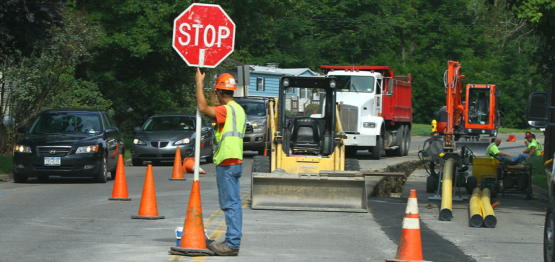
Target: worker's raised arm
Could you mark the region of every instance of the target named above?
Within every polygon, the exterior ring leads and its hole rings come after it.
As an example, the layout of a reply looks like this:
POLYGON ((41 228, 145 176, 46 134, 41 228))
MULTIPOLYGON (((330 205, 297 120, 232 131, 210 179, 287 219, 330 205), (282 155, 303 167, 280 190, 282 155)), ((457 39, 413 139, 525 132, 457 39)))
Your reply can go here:
POLYGON ((205 95, 204 96, 203 84, 205 76, 205 73, 201 73, 199 68, 197 68, 197 71, 195 76, 195 80, 197 88, 196 96, 197 98, 198 108, 200 112, 205 114, 213 118, 216 116, 214 109, 208 105, 205 95))

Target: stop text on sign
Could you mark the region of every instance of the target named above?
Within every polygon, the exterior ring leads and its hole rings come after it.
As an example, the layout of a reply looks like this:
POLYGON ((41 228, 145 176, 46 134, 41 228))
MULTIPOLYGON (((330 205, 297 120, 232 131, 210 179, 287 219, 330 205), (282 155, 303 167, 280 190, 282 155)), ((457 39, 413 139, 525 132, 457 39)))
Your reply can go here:
POLYGON ((218 26, 217 32, 215 26, 209 24, 206 28, 201 24, 196 24, 182 23, 179 27, 179 32, 186 38, 185 42, 182 37, 178 37, 179 44, 183 46, 189 45, 191 41, 191 36, 189 33, 190 31, 194 31, 193 40, 194 38, 194 46, 199 46, 199 42, 201 31, 202 31, 203 46, 208 47, 212 47, 215 43, 219 47, 221 47, 222 39, 227 39, 230 35, 230 29, 225 26, 218 26))

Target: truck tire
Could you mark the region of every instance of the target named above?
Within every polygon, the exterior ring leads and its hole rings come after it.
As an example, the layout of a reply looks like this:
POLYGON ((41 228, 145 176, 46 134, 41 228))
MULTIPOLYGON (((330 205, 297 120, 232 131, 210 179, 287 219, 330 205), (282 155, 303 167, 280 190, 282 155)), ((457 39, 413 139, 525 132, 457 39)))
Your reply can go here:
POLYGON ((403 156, 407 156, 408 155, 411 141, 411 131, 410 126, 406 125, 404 131, 405 129, 405 138, 404 143, 405 141, 405 146, 403 154, 403 156))
POLYGON ((554 239, 555 237, 555 202, 552 197, 549 202, 548 207, 545 218, 544 229, 543 251, 544 255, 544 262, 552 262, 555 255, 554 239))
POLYGON ((382 140, 381 136, 377 136, 376 139, 376 146, 372 147, 371 151, 373 159, 378 160, 381 158, 381 151, 382 140))
POLYGON ((397 156, 403 156, 405 149, 405 129, 404 125, 401 125, 398 129, 396 137, 398 142, 399 146, 398 148, 394 150, 394 155, 397 156))
POLYGON ((359 160, 357 159, 350 158, 346 158, 345 161, 345 171, 360 171, 360 167, 359 160))
POLYGON ((269 156, 263 156, 257 155, 253 157, 252 170, 253 173, 271 173, 270 158, 269 156))

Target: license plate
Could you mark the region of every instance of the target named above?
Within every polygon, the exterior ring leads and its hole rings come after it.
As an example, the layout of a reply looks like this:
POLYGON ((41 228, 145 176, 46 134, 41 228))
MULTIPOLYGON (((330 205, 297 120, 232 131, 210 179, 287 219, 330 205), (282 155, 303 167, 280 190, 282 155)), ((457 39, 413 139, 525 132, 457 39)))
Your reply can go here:
POLYGON ((59 157, 45 157, 44 160, 44 165, 47 166, 60 166, 61 164, 61 158, 59 157))

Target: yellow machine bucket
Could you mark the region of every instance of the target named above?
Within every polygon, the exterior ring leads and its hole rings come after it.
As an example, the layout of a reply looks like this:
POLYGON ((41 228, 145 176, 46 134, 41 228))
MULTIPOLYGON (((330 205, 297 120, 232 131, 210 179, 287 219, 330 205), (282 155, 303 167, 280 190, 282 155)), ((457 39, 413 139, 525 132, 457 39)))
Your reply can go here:
POLYGON ((276 172, 270 173, 252 173, 252 209, 302 210, 311 211, 329 211, 352 212, 368 212, 367 207, 367 200, 365 176, 361 172, 353 171, 322 171, 319 173, 308 173, 292 174, 276 172))

